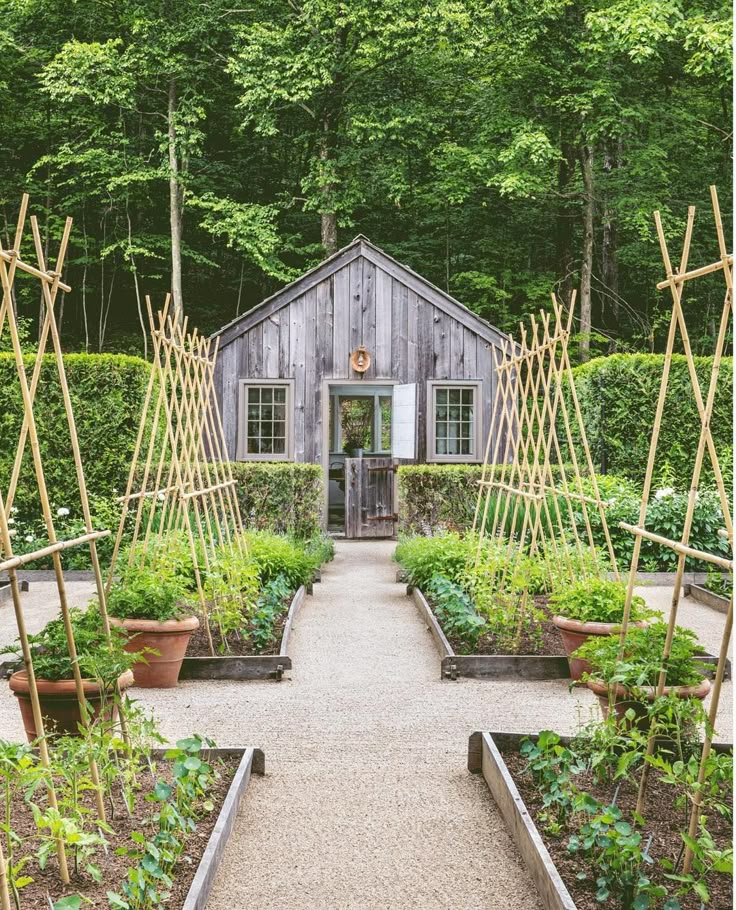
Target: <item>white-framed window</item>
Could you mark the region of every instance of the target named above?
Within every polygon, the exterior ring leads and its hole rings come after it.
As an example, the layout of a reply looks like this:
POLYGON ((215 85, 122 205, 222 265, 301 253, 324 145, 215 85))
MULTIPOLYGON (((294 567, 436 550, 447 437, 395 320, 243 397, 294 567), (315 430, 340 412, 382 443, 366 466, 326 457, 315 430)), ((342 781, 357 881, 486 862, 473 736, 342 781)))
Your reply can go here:
POLYGON ((239 460, 255 460, 272 461, 293 459, 293 380, 252 381, 243 379, 240 383, 239 400, 238 441, 237 446, 239 460))
POLYGON ((475 462, 480 461, 482 423, 481 414, 482 402, 481 397, 482 381, 430 381, 427 385, 427 460, 431 462, 475 462))

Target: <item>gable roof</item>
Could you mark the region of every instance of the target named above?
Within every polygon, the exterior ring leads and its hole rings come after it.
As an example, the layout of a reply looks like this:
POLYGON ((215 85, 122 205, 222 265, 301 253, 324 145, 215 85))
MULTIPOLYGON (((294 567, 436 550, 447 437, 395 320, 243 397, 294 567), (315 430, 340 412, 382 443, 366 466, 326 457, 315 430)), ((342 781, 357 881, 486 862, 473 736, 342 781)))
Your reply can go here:
POLYGON ((362 257, 384 271, 491 344, 498 346, 502 340, 509 340, 499 330, 427 280, 380 249, 362 235, 358 235, 352 242, 262 302, 224 326, 210 337, 220 337, 220 348, 225 346, 354 260, 362 257))

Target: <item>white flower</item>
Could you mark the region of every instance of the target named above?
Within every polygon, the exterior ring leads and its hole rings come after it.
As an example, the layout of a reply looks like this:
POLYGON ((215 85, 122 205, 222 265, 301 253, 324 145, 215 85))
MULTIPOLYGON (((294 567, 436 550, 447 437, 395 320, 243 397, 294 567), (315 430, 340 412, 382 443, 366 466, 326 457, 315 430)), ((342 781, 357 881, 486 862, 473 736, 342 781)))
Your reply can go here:
POLYGON ((7 519, 7 521, 8 525, 12 525, 15 523, 15 519, 11 517, 7 519))
POLYGON ((57 515, 61 517, 64 517, 69 515, 70 514, 70 510, 68 508, 64 507, 60 507, 57 511, 57 515))
POLYGON ((607 504, 611 505, 615 504, 616 500, 615 497, 612 497, 607 500, 607 504))
POLYGON ((11 528, 13 529, 9 529, 9 535, 11 538, 17 535, 17 529, 11 528))
POLYGON ((34 541, 34 536, 31 534, 27 535, 26 534, 25 541, 30 543, 34 541))
POLYGON ((158 495, 158 499, 161 501, 163 501, 165 497, 164 493, 163 492, 159 492, 158 495))
POLYGON ((658 489, 655 493, 655 498, 660 499, 674 495, 674 488, 670 487, 658 489))
POLYGON ((16 506, 12 506, 10 510, 11 513, 17 513, 18 509, 16 506))

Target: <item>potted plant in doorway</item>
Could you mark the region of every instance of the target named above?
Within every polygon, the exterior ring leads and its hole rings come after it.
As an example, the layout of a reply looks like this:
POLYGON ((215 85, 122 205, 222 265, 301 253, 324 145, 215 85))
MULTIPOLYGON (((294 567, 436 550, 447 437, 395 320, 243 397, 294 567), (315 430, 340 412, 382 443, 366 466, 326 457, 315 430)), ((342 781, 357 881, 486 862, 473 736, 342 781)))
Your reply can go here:
MULTIPOLYGON (((110 642, 106 637, 98 607, 92 606, 86 610, 72 608, 70 615, 79 666, 82 674, 84 694, 90 720, 102 715, 110 719, 116 709, 113 695, 116 681, 121 692, 133 684, 132 664, 141 656, 126 651, 127 637, 115 628, 111 628, 110 642)), ((28 636, 45 733, 78 735, 82 719, 64 622, 61 616, 51 621, 38 633, 28 636)), ((34 741, 39 734, 33 713, 27 669, 20 669, 23 663, 20 642, 4 647, 0 653, 12 654, 19 667, 10 677, 9 685, 18 702, 28 741, 34 741)))
MULTIPOLYGON (((554 612, 552 621, 559 631, 570 668, 571 679, 580 681, 584 673, 590 671, 590 665, 577 654, 577 650, 591 637, 610 636, 618 634, 623 619, 626 596, 626 586, 621 582, 604 579, 587 579, 559 589, 549 599, 554 612)), ((647 608, 643 598, 636 595, 631 600, 630 621, 635 627, 645 627, 648 619, 657 614, 647 608)))
POLYGON ((136 685, 149 688, 166 688, 175 687, 190 638, 199 625, 199 619, 192 614, 188 598, 190 594, 186 581, 180 574, 167 570, 160 564, 153 566, 143 564, 127 568, 121 578, 111 589, 108 598, 108 611, 114 624, 125 631, 128 637, 126 649, 132 652, 145 652, 145 658, 134 663, 132 668, 136 685))
POLYGON ((348 457, 363 457, 364 451, 370 440, 371 426, 371 413, 368 408, 362 407, 363 402, 355 401, 350 401, 343 407, 342 416, 342 428, 343 450, 348 457))

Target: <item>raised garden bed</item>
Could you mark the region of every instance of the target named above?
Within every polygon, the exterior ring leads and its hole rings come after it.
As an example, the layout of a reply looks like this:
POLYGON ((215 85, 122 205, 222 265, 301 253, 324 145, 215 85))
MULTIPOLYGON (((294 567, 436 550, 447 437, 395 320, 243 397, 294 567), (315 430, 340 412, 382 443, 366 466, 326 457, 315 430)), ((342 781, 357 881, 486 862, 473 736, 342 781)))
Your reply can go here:
POLYGON ((560 643, 560 655, 515 655, 481 654, 465 655, 457 654, 448 640, 422 591, 417 588, 408 587, 408 591, 412 597, 420 615, 434 639, 441 661, 441 678, 454 680, 461 677, 494 679, 505 678, 519 678, 541 680, 570 678, 569 666, 560 643))
MULTIPOLYGON (((536 655, 474 654, 470 655, 457 654, 444 633, 428 601, 420 589, 408 585, 407 592, 412 598, 436 645, 440 658, 441 679, 475 678, 488 679, 518 678, 537 680, 571 679, 568 661, 560 646, 561 655, 540 654, 536 655)), ((707 675, 713 675, 718 658, 707 653, 697 659, 707 666, 707 675)), ((728 680, 731 676, 731 663, 727 660, 724 677, 728 680)))
POLYGON ((179 676, 179 680, 192 679, 228 679, 232 680, 265 679, 281 680, 285 672, 292 669, 291 659, 288 655, 289 638, 294 622, 303 603, 307 591, 302 585, 293 596, 290 607, 283 624, 283 630, 278 652, 273 654, 258 654, 207 656, 185 656, 179 676))
MULTIPOLYGON (((214 809, 197 822, 197 829, 188 839, 182 856, 175 867, 170 899, 166 905, 173 910, 203 910, 206 906, 229 837, 232 831, 241 801, 248 787, 252 774, 263 774, 265 770, 264 753, 259 749, 247 748, 216 748, 207 750, 207 759, 222 761, 221 777, 211 794, 214 809)), ((127 870, 135 861, 124 855, 117 855, 116 850, 131 847, 131 833, 145 830, 145 819, 151 816, 151 804, 141 792, 130 816, 123 813, 111 826, 115 833, 107 832, 109 848, 99 862, 101 880, 97 884, 86 874, 80 877, 73 873, 69 886, 61 883, 53 859, 44 870, 33 869, 33 881, 22 889, 21 896, 22 906, 28 910, 46 910, 50 906, 49 897, 55 901, 65 895, 82 894, 96 905, 107 906, 106 891, 119 891, 127 870)), ((159 773, 165 774, 165 750, 154 750, 153 756, 159 763, 159 773)), ((17 831, 22 831, 23 819, 14 822, 17 831)), ((30 812, 20 800, 20 812, 30 812)))
MULTIPOLYGON (((535 735, 500 732, 478 732, 471 735, 468 748, 468 769, 483 776, 540 895, 545 910, 590 910, 599 906, 588 882, 582 884, 576 877, 576 861, 566 852, 567 837, 554 837, 541 833, 535 822, 535 806, 526 803, 520 791, 527 786, 516 783, 523 760, 518 752, 523 738, 536 739, 535 735)), ((651 834, 657 849, 679 849, 682 813, 671 827, 664 808, 670 804, 672 794, 656 794, 656 781, 649 795, 650 804, 656 804, 657 811, 644 831, 647 837, 651 834)), ((710 907, 732 907, 731 876, 721 875, 718 884, 719 892, 712 894, 710 907)), ((715 833, 729 842, 731 834, 730 825, 723 819, 723 829, 715 833)), ((623 789, 617 794, 620 806, 635 798, 635 794, 625 793, 623 789)), ((713 744, 713 751, 724 752, 733 750, 731 744, 713 744)), ((698 901, 682 902, 683 910, 700 907, 698 901)), ((562 736, 560 744, 567 745, 570 740, 562 736)))
POLYGON ((724 614, 728 612, 730 602, 729 598, 711 591, 703 585, 695 584, 685 585, 685 595, 700 603, 718 611, 724 614))

